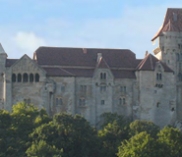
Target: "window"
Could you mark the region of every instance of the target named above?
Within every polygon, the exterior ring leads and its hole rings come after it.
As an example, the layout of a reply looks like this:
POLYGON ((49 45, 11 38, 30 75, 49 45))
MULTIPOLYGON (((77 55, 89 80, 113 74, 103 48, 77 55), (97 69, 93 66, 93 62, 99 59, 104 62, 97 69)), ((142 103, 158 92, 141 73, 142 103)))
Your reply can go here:
POLYGON ((126 86, 120 86, 120 92, 122 93, 126 93, 126 86))
POLYGON ((157 102, 156 107, 158 108, 160 106, 160 102, 157 102))
POLYGON ((106 78, 106 73, 100 73, 100 78, 101 80, 105 80, 106 78))
POLYGON ((29 99, 24 99, 24 103, 26 104, 30 104, 31 102, 31 100, 29 99))
POLYGON ((179 61, 180 60, 180 56, 178 52, 176 55, 176 60, 179 61))
POLYGON ((35 82, 39 82, 39 74, 35 74, 35 82))
POLYGON ((101 85, 100 88, 100 92, 105 92, 106 90, 106 85, 101 85))
POLYGON ((60 106, 63 105, 63 102, 61 97, 57 97, 56 100, 56 106, 60 106))
POLYGON ((85 106, 85 98, 80 98, 79 101, 79 106, 85 106))
POLYGON ((86 93, 86 85, 81 85, 80 87, 80 91, 83 93, 86 93))
POLYGON ((63 84, 61 87, 61 92, 65 92, 65 86, 63 84))
POLYGON ((105 105, 105 100, 101 100, 101 105, 105 105))
POLYGON ((182 74, 180 72, 178 75, 178 81, 182 81, 182 74))
POLYGON ((119 100, 119 105, 125 105, 126 103, 126 99, 122 97, 120 97, 119 100))
POLYGON ((162 74, 161 73, 157 73, 156 76, 156 80, 162 80, 162 74))
POLYGON ((33 82, 34 80, 34 75, 32 74, 30 74, 29 78, 30 76, 30 82, 33 82))
POLYGON ((23 82, 28 82, 28 75, 29 74, 25 73, 23 75, 23 82))
POLYGON ((16 82, 16 75, 14 74, 12 74, 12 82, 16 82))
POLYGON ((18 82, 21 82, 22 79, 21 74, 18 74, 18 82))

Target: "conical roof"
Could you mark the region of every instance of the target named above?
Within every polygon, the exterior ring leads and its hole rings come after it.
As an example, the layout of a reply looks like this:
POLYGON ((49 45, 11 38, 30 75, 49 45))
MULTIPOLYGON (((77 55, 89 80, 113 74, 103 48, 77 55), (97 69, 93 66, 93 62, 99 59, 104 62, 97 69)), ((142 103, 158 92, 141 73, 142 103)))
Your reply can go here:
POLYGON ((0 54, 6 54, 6 53, 3 48, 0 42, 0 54))

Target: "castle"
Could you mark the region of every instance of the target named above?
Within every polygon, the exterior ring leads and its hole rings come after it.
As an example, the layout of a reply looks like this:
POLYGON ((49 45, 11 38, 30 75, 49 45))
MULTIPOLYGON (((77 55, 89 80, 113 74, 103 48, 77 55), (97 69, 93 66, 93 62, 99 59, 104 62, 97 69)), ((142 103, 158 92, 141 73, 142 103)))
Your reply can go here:
POLYGON ((33 59, 26 55, 23 56, 19 59, 8 59, 6 53, 0 44, 0 106, 1 109, 11 110, 13 104, 24 101, 35 105, 40 108, 45 108, 50 115, 60 112, 67 112, 73 114, 79 114, 83 116, 93 125, 97 126, 100 121, 100 115, 106 112, 111 112, 130 117, 134 119, 149 120, 162 127, 168 124, 173 124, 177 121, 182 121, 182 9, 173 9, 168 9, 162 26, 152 40, 157 44, 154 55, 146 53, 144 59, 136 59, 135 55, 132 51, 125 49, 107 49, 85 48, 40 47, 33 53, 33 59))

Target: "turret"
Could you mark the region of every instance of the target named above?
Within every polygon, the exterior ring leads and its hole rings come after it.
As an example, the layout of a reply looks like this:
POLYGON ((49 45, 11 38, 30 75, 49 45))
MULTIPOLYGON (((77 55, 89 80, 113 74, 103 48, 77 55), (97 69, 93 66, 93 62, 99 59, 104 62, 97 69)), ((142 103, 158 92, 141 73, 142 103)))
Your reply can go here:
MULTIPOLYGON (((1 69, 4 69, 5 67, 7 56, 7 55, 2 46, 0 42, 0 65, 1 69)), ((0 69, 0 71, 1 71, 1 70, 0 69)))

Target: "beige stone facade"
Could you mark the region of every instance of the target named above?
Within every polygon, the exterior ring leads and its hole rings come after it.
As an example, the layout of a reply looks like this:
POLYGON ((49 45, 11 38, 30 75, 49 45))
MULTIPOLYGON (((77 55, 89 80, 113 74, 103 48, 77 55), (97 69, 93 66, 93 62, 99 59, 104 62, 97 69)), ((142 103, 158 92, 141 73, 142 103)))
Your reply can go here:
POLYGON ((12 105, 22 101, 33 104, 40 108, 45 108, 50 115, 61 112, 67 112, 73 114, 79 114, 85 117, 91 124, 95 126, 99 125, 101 113, 110 112, 117 113, 135 119, 139 119, 152 121, 161 127, 168 124, 175 124, 182 120, 182 32, 181 27, 182 9, 168 9, 162 29, 157 34, 152 40, 157 41, 157 46, 154 52, 154 56, 150 54, 146 54, 144 59, 136 59, 135 55, 131 50, 113 49, 98 49, 76 48, 65 48, 43 47, 38 48, 35 52, 32 60, 29 56, 25 55, 19 59, 8 59, 3 47, 0 44, 0 107, 11 111, 12 105), (167 19, 171 22, 165 22, 167 19), (175 15, 177 13, 177 20, 175 15))

